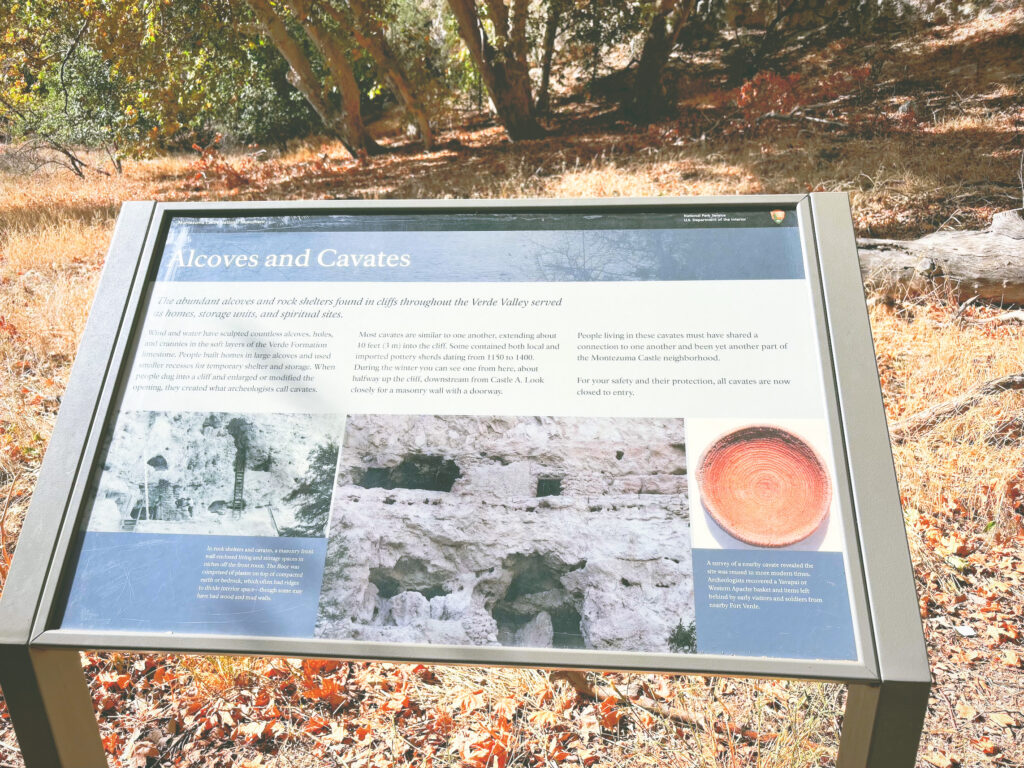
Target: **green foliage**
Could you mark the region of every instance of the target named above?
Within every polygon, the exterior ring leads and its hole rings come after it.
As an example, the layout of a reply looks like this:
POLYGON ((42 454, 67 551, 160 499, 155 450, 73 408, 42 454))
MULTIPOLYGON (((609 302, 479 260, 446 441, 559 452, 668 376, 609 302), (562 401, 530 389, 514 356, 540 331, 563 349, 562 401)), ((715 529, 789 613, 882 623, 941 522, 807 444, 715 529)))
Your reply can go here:
POLYGON ((479 77, 460 42, 457 27, 447 10, 446 0, 393 0, 380 4, 388 7, 384 20, 392 46, 401 56, 408 74, 420 93, 429 112, 433 113, 446 104, 477 92, 480 88, 479 77))
POLYGON ((684 625, 681 620, 670 634, 668 640, 668 644, 671 651, 677 653, 695 653, 697 650, 697 644, 696 627, 695 622, 691 621, 688 625, 684 625))
POLYGON ((319 120, 302 96, 287 80, 288 65, 271 46, 253 43, 244 47, 235 66, 239 69, 239 77, 215 80, 211 85, 211 103, 216 107, 205 113, 201 125, 197 127, 201 144, 209 143, 209 134, 220 133, 230 141, 243 144, 278 145, 281 149, 289 139, 308 136, 319 130, 319 120))
MULTIPOLYGON (((73 155, 78 148, 103 149, 114 159, 206 143, 222 133, 225 144, 278 144, 325 129, 320 119, 294 87, 287 63, 265 36, 247 0, 16 0, 0 4, 0 142, 28 142, 47 148, 79 174, 84 164, 73 155)), ((366 119, 375 117, 400 99, 384 65, 364 51, 352 26, 361 17, 361 32, 384 40, 405 74, 405 101, 415 100, 421 121, 450 108, 486 107, 486 87, 460 36, 458 26, 446 0, 308 0, 310 17, 338 42, 355 74, 366 119)), ((954 17, 988 2, 971 4, 942 0, 920 4, 902 0, 700 0, 674 42, 677 50, 719 50, 737 86, 760 72, 781 71, 787 55, 821 36, 850 33, 906 15, 954 17)), ((608 62, 625 63, 611 53, 626 53, 628 68, 606 90, 635 88, 635 67, 657 14, 664 13, 666 4, 652 0, 541 0, 532 4, 526 43, 538 59, 548 12, 558 10, 557 65, 581 73, 590 84, 608 71, 608 62)), ((312 45, 288 3, 274 1, 273 7, 304 51, 327 105, 340 106, 340 95, 317 48, 312 45)), ((483 27, 494 41, 493 3, 476 3, 483 27)), ((668 79, 659 71, 650 82, 668 79)))
MULTIPOLYGON (((373 14, 387 31, 387 38, 393 49, 401 58, 401 62, 428 112, 434 114, 451 107, 464 107, 476 104, 485 92, 481 78, 460 39, 457 22, 448 11, 447 0, 371 0, 368 4, 372 9, 373 14)), ((390 94, 390 84, 382 82, 382 89, 390 94)))
POLYGON ((0 118, 0 137, 9 142, 26 142, 29 164, 34 167, 50 163, 62 164, 80 175, 86 165, 75 153, 75 147, 109 148, 126 124, 114 108, 120 83, 97 53, 84 39, 87 25, 73 14, 44 15, 39 4, 24 3, 0 8, 0 118))
MULTIPOLYGON (((142 152, 168 126, 178 129, 180 123, 168 119, 168 102, 153 85, 158 81, 150 52, 152 32, 136 36, 139 30, 131 15, 116 19, 111 15, 114 9, 123 10, 120 3, 87 5, 55 0, 19 4, 7 8, 7 29, 0 52, 4 66, 0 68, 0 122, 11 140, 34 142, 70 156, 76 148, 106 149, 112 156, 142 152), (116 57, 109 56, 111 49, 120 51, 116 57), (151 75, 148 80, 140 76, 140 72, 151 75)), ((175 78, 165 57, 161 65, 164 97, 173 89, 175 78)), ((188 98, 188 89, 177 89, 173 102, 188 98)))
POLYGON ((280 535, 298 537, 317 537, 325 535, 330 512, 330 505, 339 450, 337 443, 329 442, 316 447, 309 453, 309 468, 305 476, 299 480, 297 485, 284 499, 289 502, 300 501, 301 504, 296 514, 296 525, 282 530, 280 535))
POLYGON ((34 141, 71 151, 76 148, 105 149, 114 157, 142 155, 156 149, 185 147, 223 131, 239 142, 277 142, 312 133, 316 122, 311 110, 286 80, 288 69, 276 52, 249 34, 249 20, 232 0, 135 3, 119 0, 82 4, 53 0, 7 7, 2 13, 7 29, 0 41, 0 132, 15 141, 34 141))
POLYGON ((116 109, 120 84, 97 52, 83 45, 71 47, 58 66, 51 62, 31 74, 31 85, 22 94, 28 98, 22 101, 23 108, 7 114, 7 127, 13 139, 23 139, 42 134, 64 144, 96 148, 113 144, 115 135, 124 130, 127 121, 116 109))

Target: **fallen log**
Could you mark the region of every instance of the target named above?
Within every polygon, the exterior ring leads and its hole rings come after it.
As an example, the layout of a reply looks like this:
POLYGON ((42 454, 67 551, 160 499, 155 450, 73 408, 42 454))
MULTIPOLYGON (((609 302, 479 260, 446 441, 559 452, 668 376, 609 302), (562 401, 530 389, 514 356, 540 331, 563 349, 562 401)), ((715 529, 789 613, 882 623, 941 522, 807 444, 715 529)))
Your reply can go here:
POLYGON ((869 290, 891 298, 900 298, 927 294, 938 289, 950 292, 951 297, 960 302, 975 297, 982 301, 1004 305, 1024 305, 1024 208, 997 213, 988 229, 974 232, 937 232, 912 241, 877 239, 859 239, 858 243, 861 271, 865 285, 869 290))
POLYGON ((1017 322, 1024 323, 1024 310, 1016 310, 985 318, 979 318, 961 319, 962 322, 974 325, 999 325, 1005 323, 1012 323, 1017 322))
POLYGON ((927 409, 902 420, 892 427, 890 437, 893 442, 900 443, 917 436, 940 423, 963 413, 979 403, 985 397, 1007 391, 1024 389, 1024 372, 997 378, 977 385, 960 396, 927 409))

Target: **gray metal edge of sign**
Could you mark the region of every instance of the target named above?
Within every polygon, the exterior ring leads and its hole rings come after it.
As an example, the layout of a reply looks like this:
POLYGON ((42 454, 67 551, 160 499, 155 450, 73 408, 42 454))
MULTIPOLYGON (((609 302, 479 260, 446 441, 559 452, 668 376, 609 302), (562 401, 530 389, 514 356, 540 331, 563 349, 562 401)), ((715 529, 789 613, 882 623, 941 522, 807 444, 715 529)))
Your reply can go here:
POLYGON ((841 408, 861 547, 862 565, 871 613, 881 681, 930 685, 930 671, 901 504, 858 259, 848 257, 857 253, 846 193, 818 193, 811 196, 818 252, 823 264, 822 283, 835 348, 844 350, 833 361, 841 408))
POLYGON ((568 212, 572 210, 588 211, 597 208, 604 210, 625 210, 715 206, 741 208, 746 206, 795 205, 808 198, 806 194, 780 194, 776 195, 730 195, 684 198, 675 197, 645 198, 626 197, 610 198, 431 199, 277 201, 230 201, 179 203, 157 203, 156 213, 157 217, 167 214, 200 215, 211 212, 220 215, 241 215, 254 210, 263 215, 271 215, 275 212, 294 214, 309 210, 317 213, 376 212, 426 212, 519 211, 529 209, 556 209, 568 212))
MULTIPOLYGON (((500 649, 383 644, 333 640, 118 632, 82 632, 53 629, 52 613, 77 524, 77 513, 66 520, 57 542, 50 538, 55 556, 40 599, 31 638, 32 647, 93 648, 338 657, 534 666, 653 670, 680 673, 746 675, 848 681, 878 681, 869 625, 858 616, 859 645, 863 658, 861 662, 827 662, 812 660, 559 650, 500 649)), ((806 194, 690 198, 570 200, 525 199, 521 200, 351 201, 156 204, 140 262, 136 251, 138 279, 132 281, 129 294, 122 283, 117 303, 125 310, 116 343, 111 351, 110 339, 85 338, 79 356, 92 363, 105 359, 102 391, 94 395, 94 413, 106 416, 117 390, 117 376, 106 376, 107 371, 119 373, 138 329, 139 311, 144 307, 143 293, 169 219, 176 215, 242 215, 248 212, 294 214, 304 212, 452 212, 544 209, 601 211, 707 207, 754 207, 791 204, 802 211, 801 230, 806 253, 813 254, 819 251, 807 225, 811 217, 806 194)), ((97 419, 86 443, 79 432, 51 443, 50 451, 77 453, 81 460, 63 481, 63 509, 79 511, 105 419, 97 419)), ((103 315, 117 311, 117 307, 99 303, 114 298, 115 291, 102 290, 95 305, 103 315)), ((115 240, 112 248, 131 248, 130 242, 115 240)), ((35 565, 42 573, 52 558, 35 565)), ((849 228, 849 209, 845 209, 845 226, 849 228)), ((824 314, 815 313, 820 327, 824 314)), ((823 359, 837 365, 824 351, 823 359)))
MULTIPOLYGON (((837 491, 836 495, 844 532, 844 568, 852 594, 851 610, 856 643, 861 659, 874 678, 878 678, 877 658, 866 590, 860 567, 861 557, 857 527, 857 508, 853 501, 850 480, 850 461, 843 438, 842 410, 835 378, 836 352, 832 338, 831 322, 821 289, 822 274, 825 267, 815 236, 815 221, 809 198, 805 198, 797 207, 802 243, 805 255, 807 285, 816 324, 819 358, 822 364, 820 372, 831 444, 837 491)), ((858 255, 854 252, 846 257, 856 259, 858 255)))
POLYGON ((28 644, 57 538, 68 508, 68 500, 83 457, 82 449, 92 428, 98 401, 111 365, 112 344, 121 333, 124 300, 136 278, 155 204, 151 202, 127 202, 122 206, 95 298, 81 341, 82 354, 77 355, 62 399, 58 418, 48 446, 0 601, 0 645, 28 644))
MULTIPOLYGON (((145 307, 144 297, 149 289, 148 283, 166 219, 160 215, 160 203, 153 205, 151 221, 143 237, 143 245, 135 263, 114 263, 104 274, 111 273, 121 290, 118 294, 102 292, 102 280, 89 315, 97 311, 102 318, 108 315, 118 316, 121 320, 110 336, 83 337, 76 360, 83 357, 91 366, 94 361, 106 360, 106 367, 99 379, 101 386, 98 390, 92 389, 93 399, 90 403, 94 417, 86 434, 78 437, 78 442, 54 444, 52 439, 47 454, 57 449, 58 455, 73 452, 81 456, 75 475, 63 480, 61 497, 66 510, 60 530, 53 544, 54 552, 40 597, 32 630, 33 639, 51 622, 60 583, 68 567, 73 542, 78 531, 86 493, 106 426, 112 415, 112 405, 120 386, 125 361, 140 330, 140 313, 145 307), (120 272, 130 272, 130 280, 120 272)), ((134 253, 139 248, 138 241, 117 238, 115 231, 108 258, 120 260, 122 253, 134 253)))
POLYGON ((643 671, 660 673, 796 679, 820 681, 873 683, 878 680, 861 663, 746 657, 732 657, 691 654, 614 652, 610 651, 471 646, 452 646, 425 644, 382 643, 304 638, 287 638, 226 635, 188 635, 172 633, 141 633, 93 631, 48 630, 32 640, 32 648, 112 649, 141 652, 162 652, 231 655, 255 655, 399 662, 414 662, 480 666, 509 666, 552 669, 584 669, 610 671, 643 671))

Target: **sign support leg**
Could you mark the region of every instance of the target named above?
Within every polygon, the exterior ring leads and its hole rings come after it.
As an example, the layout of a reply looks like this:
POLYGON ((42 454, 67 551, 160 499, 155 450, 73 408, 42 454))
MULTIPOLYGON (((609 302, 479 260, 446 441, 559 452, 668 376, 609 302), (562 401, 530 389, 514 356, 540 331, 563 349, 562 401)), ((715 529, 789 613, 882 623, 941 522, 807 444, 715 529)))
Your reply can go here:
POLYGON ((107 768, 108 764, 103 750, 92 702, 82 669, 79 652, 74 650, 32 649, 25 646, 2 646, 0 650, 0 682, 22 754, 27 768, 107 768))
POLYGON ((883 765, 889 768, 914 768, 920 737, 927 708, 930 687, 928 683, 892 681, 879 684, 850 684, 837 761, 837 768, 869 768, 883 765))

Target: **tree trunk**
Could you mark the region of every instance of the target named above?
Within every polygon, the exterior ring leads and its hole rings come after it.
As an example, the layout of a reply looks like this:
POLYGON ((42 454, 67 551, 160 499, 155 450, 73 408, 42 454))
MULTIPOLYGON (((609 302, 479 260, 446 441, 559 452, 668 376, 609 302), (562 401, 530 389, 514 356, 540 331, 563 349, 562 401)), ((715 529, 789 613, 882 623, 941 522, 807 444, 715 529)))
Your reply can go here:
POLYGON ((352 34, 357 44, 366 51, 383 70, 393 87, 400 102, 416 122, 425 149, 429 151, 434 147, 434 137, 433 130, 426 112, 423 108, 413 85, 399 59, 392 50, 380 25, 372 16, 362 0, 349 0, 349 5, 356 16, 355 23, 345 17, 344 13, 329 2, 325 3, 323 7, 338 24, 347 28, 352 34))
POLYGON ((537 113, 545 113, 549 110, 550 102, 549 92, 550 78, 554 49, 554 45, 557 35, 561 14, 561 7, 558 0, 548 0, 550 2, 546 19, 542 51, 542 62, 541 79, 536 104, 537 113))
MULTIPOLYGON (((286 25, 267 0, 246 0, 263 29, 279 52, 290 66, 289 82, 300 91, 320 118, 327 132, 336 137, 353 157, 358 157, 360 150, 366 149, 360 142, 359 131, 353 136, 350 131, 350 116, 333 104, 301 45, 289 32, 286 25)), ((361 127, 361 117, 358 122, 361 127)))
POLYGON ((362 119, 361 110, 361 93, 352 68, 338 40, 312 17, 308 0, 287 0, 288 5, 302 25, 308 37, 323 57, 340 96, 342 106, 341 119, 344 123, 348 142, 354 147, 365 152, 369 155, 381 154, 384 150, 371 137, 362 119))
POLYGON ((489 39, 481 23, 475 0, 447 0, 459 24, 460 34, 470 53, 493 103, 498 119, 512 140, 535 138, 544 133, 534 113, 528 65, 525 54, 525 25, 528 0, 512 0, 513 4, 510 29, 508 8, 502 0, 487 0, 489 17, 494 25, 496 40, 503 41, 497 49, 489 39))
POLYGON ((865 285, 868 289, 889 297, 901 297, 927 294, 937 289, 950 292, 952 298, 961 302, 976 296, 979 300, 1005 305, 1024 305, 1024 219, 1021 215, 1022 208, 996 214, 989 229, 979 232, 939 232, 911 241, 864 239, 858 241, 861 270, 865 285))
POLYGON ((246 0, 261 26, 291 68, 289 80, 303 95, 319 117, 328 131, 339 138, 351 154, 356 154, 349 143, 339 114, 324 96, 323 90, 311 63, 299 43, 291 36, 282 20, 278 17, 267 0, 246 0))
POLYGON ((640 58, 632 95, 624 108, 630 119, 641 124, 649 123, 664 115, 667 110, 666 96, 662 80, 664 69, 681 33, 687 22, 695 4, 694 0, 660 0, 657 6, 646 36, 640 58))

